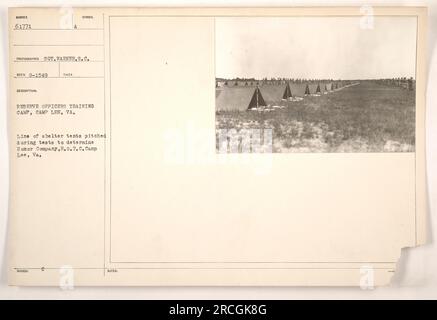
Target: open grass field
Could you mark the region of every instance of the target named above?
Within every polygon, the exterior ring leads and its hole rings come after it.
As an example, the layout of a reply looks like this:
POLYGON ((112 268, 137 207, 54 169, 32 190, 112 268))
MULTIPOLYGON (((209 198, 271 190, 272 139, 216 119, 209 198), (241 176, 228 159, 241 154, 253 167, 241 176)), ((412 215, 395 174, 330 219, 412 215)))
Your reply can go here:
POLYGON ((293 101, 287 102, 287 106, 268 111, 251 110, 243 111, 216 111, 216 129, 263 129, 268 128, 273 130, 273 152, 411 152, 415 150, 415 92, 396 87, 362 80, 359 84, 320 96, 309 96, 300 101, 293 101))

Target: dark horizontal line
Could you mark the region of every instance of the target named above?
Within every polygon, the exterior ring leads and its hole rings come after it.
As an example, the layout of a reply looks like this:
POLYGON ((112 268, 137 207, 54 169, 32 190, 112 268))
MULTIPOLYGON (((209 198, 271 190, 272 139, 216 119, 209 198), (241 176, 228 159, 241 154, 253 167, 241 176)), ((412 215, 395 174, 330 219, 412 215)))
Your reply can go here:
MULTIPOLYGON (((45 269, 43 270, 53 270, 60 269, 63 267, 61 266, 59 267, 25 267, 15 267, 12 269, 17 270, 23 269, 30 270, 40 270, 43 268, 45 269)), ((97 269, 103 269, 99 267, 77 267, 71 269, 97 269)))
POLYGON ((86 30, 105 30, 102 28, 78 28, 74 29, 74 28, 65 29, 55 28, 32 28, 28 29, 13 29, 13 31, 67 31, 86 30))
POLYGON ((228 264, 285 264, 341 264, 391 264, 396 262, 393 262, 347 262, 310 262, 300 261, 296 262, 284 261, 275 262, 267 261, 269 262, 253 261, 247 261, 249 262, 241 261, 238 262, 234 261, 208 261, 210 262, 204 261, 205 262, 199 261, 170 262, 166 261, 152 261, 147 262, 141 261, 131 262, 121 261, 123 262, 117 261, 110 261, 110 263, 130 263, 135 264, 133 263, 162 264, 228 264))
MULTIPOLYGON (((176 270, 180 269, 185 270, 200 270, 204 269, 213 270, 219 270, 223 269, 232 270, 294 270, 292 269, 303 270, 309 269, 318 270, 318 269, 325 270, 358 270, 362 267, 346 267, 342 268, 334 267, 313 267, 309 268, 297 267, 287 267, 265 268, 252 268, 246 268, 226 267, 222 268, 214 267, 205 267, 193 268, 189 267, 175 268, 170 268, 146 267, 126 268, 128 267, 120 268, 110 268, 112 267, 104 268, 100 267, 94 268, 76 268, 72 267, 71 269, 78 270, 106 270, 110 269, 131 270, 176 270)), ((15 270, 23 269, 26 270, 42 270, 42 268, 12 268, 15 270)), ((377 267, 371 269, 390 270, 394 270, 393 268, 383 267, 377 267)), ((44 267, 44 270, 58 270, 62 268, 62 267, 55 268, 53 267, 44 267)))
POLYGON ((103 76, 89 77, 83 77, 77 76, 75 77, 13 77, 16 79, 63 79, 80 78, 104 78, 103 76))
POLYGON ((88 62, 104 62, 104 60, 97 60, 79 61, 60 61, 56 60, 51 61, 35 60, 15 60, 12 62, 16 63, 15 62, 21 63, 19 62, 24 62, 37 63, 35 62, 48 63, 52 62, 54 63, 58 62, 67 63, 71 63, 88 62))
POLYGON ((294 152, 280 152, 250 153, 240 153, 236 152, 230 153, 231 152, 226 153, 222 153, 216 152, 216 155, 271 155, 291 155, 306 154, 304 155, 310 154, 314 154, 318 155, 323 154, 358 154, 362 155, 371 154, 375 155, 380 154, 414 154, 417 152, 413 151, 394 151, 372 152, 347 152, 331 151, 327 151, 319 152, 321 151, 303 152, 296 151, 294 152))
POLYGON ((48 46, 104 46, 101 44, 13 44, 13 46, 48 46))
MULTIPOLYGON (((363 14, 358 13, 349 15, 338 15, 326 13, 322 13, 319 15, 291 15, 277 15, 273 14, 269 15, 253 14, 247 14, 243 15, 241 14, 235 15, 231 13, 228 15, 220 15, 202 14, 200 13, 195 15, 165 14, 156 15, 152 14, 148 15, 109 15, 109 18, 114 18, 137 17, 208 17, 213 18, 217 17, 219 18, 224 17, 235 18, 244 17, 242 18, 249 17, 257 18, 260 17, 285 18, 317 17, 325 18, 348 17, 354 18, 359 17, 363 17, 363 14)), ((383 15, 373 14, 373 16, 378 17, 418 17, 419 15, 406 14, 404 15, 399 14, 397 15, 383 15)), ((274 9, 293 9, 290 7, 277 7, 274 9)), ((240 9, 236 7, 232 9, 240 9)), ((212 7, 207 9, 213 9, 212 7)), ((222 7, 217 9, 223 9, 222 7)), ((330 8, 328 7, 322 7, 325 8, 330 8)))

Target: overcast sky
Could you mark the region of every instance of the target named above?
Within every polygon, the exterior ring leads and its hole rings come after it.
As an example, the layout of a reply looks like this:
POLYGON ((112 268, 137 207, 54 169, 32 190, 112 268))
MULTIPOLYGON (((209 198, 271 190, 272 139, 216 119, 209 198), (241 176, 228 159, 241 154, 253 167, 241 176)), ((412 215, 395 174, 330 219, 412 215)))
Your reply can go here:
POLYGON ((374 17, 374 29, 361 29, 360 24, 360 17, 309 17, 275 18, 268 17, 240 18, 216 18, 216 76, 225 78, 248 77, 260 78, 267 77, 358 79, 402 77, 415 77, 416 35, 416 17, 374 17))

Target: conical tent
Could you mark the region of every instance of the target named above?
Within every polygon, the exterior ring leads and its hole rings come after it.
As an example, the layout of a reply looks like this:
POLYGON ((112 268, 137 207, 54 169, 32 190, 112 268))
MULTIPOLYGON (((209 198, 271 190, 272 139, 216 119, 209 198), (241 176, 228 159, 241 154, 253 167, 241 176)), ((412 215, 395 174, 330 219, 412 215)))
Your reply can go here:
POLYGON ((328 91, 327 84, 325 84, 324 87, 324 91, 328 91))
POLYGON ((305 90, 305 95, 310 95, 310 91, 309 86, 307 83, 305 90))
POLYGON ((409 78, 411 79, 408 79, 408 90, 413 90, 414 89, 413 84, 413 78, 409 78))
POLYGON ((316 89, 316 93, 321 93, 320 84, 318 84, 316 89))
POLYGON ((287 100, 288 100, 288 99, 293 97, 291 91, 289 84, 290 83, 287 83, 282 99, 287 100))
POLYGON ((252 109, 257 108, 261 106, 264 106, 268 105, 266 104, 262 95, 258 87, 257 87, 254 92, 251 100, 249 104, 248 109, 252 109))

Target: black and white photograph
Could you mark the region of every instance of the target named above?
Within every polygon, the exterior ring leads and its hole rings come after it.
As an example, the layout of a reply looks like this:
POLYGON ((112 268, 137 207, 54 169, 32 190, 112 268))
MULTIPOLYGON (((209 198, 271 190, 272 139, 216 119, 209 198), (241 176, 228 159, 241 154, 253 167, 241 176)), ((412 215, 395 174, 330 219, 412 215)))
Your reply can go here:
POLYGON ((215 33, 216 88, 215 95, 216 151, 220 153, 249 153, 270 152, 275 153, 348 152, 415 152, 415 116, 417 21, 415 17, 379 16, 368 18, 364 16, 350 17, 301 17, 228 17, 216 18, 215 33))
POLYGON ((79 0, 71 4, 61 0, 53 7, 38 1, 27 7, 10 0, 2 0, 3 31, 0 120, 0 231, 0 300, 136 299, 155 300, 143 310, 160 318, 171 319, 247 317, 280 319, 295 313, 285 301, 295 299, 437 299, 437 247, 436 243, 437 173, 437 60, 437 1, 418 1, 359 0, 319 2, 293 1, 262 4, 256 2, 147 4, 136 0, 132 6, 110 5, 108 0, 99 0, 92 7, 79 0))

